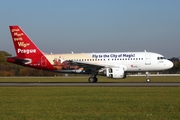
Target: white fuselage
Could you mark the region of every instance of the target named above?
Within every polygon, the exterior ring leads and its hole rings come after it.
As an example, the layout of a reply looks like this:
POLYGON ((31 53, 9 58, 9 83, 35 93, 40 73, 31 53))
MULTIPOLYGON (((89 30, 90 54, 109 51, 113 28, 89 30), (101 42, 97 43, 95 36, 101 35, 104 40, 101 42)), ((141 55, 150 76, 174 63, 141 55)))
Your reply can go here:
POLYGON ((45 55, 51 64, 53 64, 53 60, 56 59, 60 59, 61 61, 62 62, 68 60, 70 60, 94 65, 97 65, 104 66, 104 68, 115 67, 123 67, 124 69, 124 71, 132 71, 136 72, 141 71, 159 71, 168 69, 172 67, 173 65, 174 64, 170 61, 164 58, 165 57, 161 55, 156 53, 148 52, 116 52, 112 53, 86 53, 68 54, 53 54, 45 55))

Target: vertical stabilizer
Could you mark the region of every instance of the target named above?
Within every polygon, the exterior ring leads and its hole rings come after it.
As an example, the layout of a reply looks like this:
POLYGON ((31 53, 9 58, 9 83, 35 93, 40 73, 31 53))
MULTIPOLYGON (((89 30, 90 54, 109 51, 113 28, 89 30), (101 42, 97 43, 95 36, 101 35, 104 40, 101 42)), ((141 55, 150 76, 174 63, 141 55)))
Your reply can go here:
MULTIPOLYGON (((34 68, 51 70, 54 69, 50 62, 47 59, 44 55, 43 53, 33 42, 19 26, 10 26, 10 30, 11 34, 15 49, 17 56, 14 58, 17 64, 20 64, 26 66, 32 67, 34 68)), ((10 59, 9 60, 10 62, 10 59)))
POLYGON ((40 50, 26 34, 19 26, 10 26, 10 30, 12 37, 15 49, 17 56, 17 57, 22 58, 32 58, 36 56, 37 55, 43 55, 43 54, 40 50))

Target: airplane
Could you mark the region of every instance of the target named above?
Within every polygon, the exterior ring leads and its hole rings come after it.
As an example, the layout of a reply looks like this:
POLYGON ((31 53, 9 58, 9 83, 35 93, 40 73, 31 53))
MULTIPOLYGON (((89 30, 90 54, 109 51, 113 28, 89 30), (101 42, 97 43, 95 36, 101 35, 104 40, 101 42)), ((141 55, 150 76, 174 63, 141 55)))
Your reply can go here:
POLYGON ((7 62, 8 62, 28 67, 44 70, 62 73, 85 74, 89 74, 90 76, 88 80, 90 83, 94 83, 98 81, 97 75, 100 75, 105 76, 108 78, 115 78, 113 79, 122 78, 120 79, 126 78, 126 74, 129 72, 146 72, 146 81, 150 83, 149 72, 154 71, 160 71, 169 69, 173 67, 173 63, 165 58, 163 55, 156 53, 144 51, 145 52, 115 52, 93 53, 76 53, 72 52, 71 54, 49 54, 42 52, 26 34, 19 26, 9 26, 16 53, 16 56, 10 57, 7 58, 7 62))

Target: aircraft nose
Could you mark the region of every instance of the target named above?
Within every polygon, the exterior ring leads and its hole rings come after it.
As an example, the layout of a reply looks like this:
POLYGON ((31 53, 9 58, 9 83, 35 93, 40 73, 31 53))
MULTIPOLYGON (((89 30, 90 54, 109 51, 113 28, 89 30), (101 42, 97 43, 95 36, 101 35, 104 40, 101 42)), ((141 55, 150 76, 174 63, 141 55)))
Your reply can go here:
POLYGON ((169 69, 173 67, 174 66, 173 62, 169 61, 168 62, 167 67, 168 65, 169 69))

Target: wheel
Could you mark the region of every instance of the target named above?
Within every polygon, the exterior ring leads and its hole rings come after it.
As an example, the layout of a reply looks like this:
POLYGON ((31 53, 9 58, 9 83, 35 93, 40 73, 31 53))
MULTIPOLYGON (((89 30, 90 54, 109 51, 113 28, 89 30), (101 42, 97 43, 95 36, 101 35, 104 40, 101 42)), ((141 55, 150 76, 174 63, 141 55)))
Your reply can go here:
POLYGON ((98 81, 97 77, 94 77, 94 82, 97 82, 98 81))
POLYGON ((94 81, 93 77, 91 77, 87 80, 91 83, 94 81))
POLYGON ((150 82, 150 78, 148 78, 145 80, 149 83, 150 82))
POLYGON ((91 83, 93 83, 97 82, 98 79, 95 77, 91 77, 87 80, 91 83))

